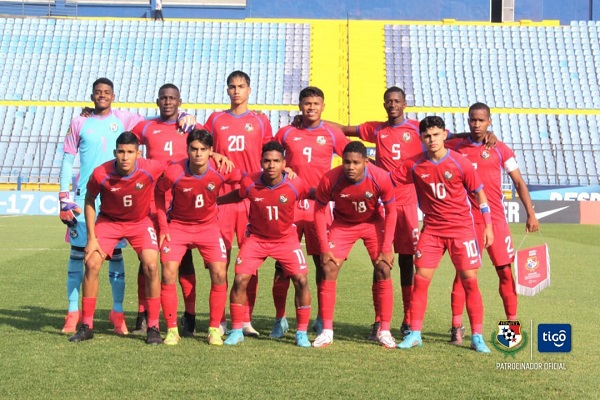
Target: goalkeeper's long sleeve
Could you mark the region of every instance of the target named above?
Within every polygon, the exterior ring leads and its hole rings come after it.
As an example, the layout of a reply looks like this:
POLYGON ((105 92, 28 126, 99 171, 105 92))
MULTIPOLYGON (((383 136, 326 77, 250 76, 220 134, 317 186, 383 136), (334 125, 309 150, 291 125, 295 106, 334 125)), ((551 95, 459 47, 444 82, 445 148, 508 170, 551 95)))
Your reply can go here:
POLYGON ((73 154, 64 153, 62 161, 59 180, 60 186, 60 191, 62 192, 66 191, 70 191, 70 187, 72 179, 73 173, 73 168, 75 157, 75 155, 73 154))

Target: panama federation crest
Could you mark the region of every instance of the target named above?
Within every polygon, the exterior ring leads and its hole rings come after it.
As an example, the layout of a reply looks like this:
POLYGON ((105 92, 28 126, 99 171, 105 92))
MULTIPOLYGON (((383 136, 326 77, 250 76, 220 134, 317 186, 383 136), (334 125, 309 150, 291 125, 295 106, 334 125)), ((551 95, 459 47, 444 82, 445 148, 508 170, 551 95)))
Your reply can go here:
POLYGON ((215 183, 211 182, 206 186, 207 190, 212 191, 213 191, 216 187, 215 183))
POLYGON ((280 203, 284 204, 288 202, 288 198, 284 195, 281 195, 279 198, 280 203))
POLYGON ((316 140, 316 141, 319 145, 323 145, 326 144, 326 140, 324 136, 318 136, 316 140))
POLYGON ((110 129, 112 132, 116 132, 118 129, 118 127, 116 123, 114 123, 110 125, 110 129))
POLYGON ((245 131, 248 132, 252 132, 254 129, 252 124, 250 123, 246 123, 245 126, 245 131))
POLYGON ((144 186, 145 185, 141 182, 137 182, 135 186, 136 190, 141 190, 144 186))
POLYGON ((498 322, 497 329, 492 335, 492 343, 496 349, 508 355, 509 354, 513 355, 524 348, 527 340, 526 335, 519 320, 502 320, 498 322))
POLYGON ((369 199, 373 198, 374 194, 372 192, 368 191, 365 192, 365 196, 368 200, 369 199))
POLYGON ((486 159, 490 157, 490 155, 489 151, 485 150, 484 149, 481 153, 481 157, 484 159, 486 159))
POLYGON ((532 272, 536 270, 540 264, 538 259, 537 255, 533 255, 533 256, 528 257, 526 263, 526 267, 528 271, 528 272, 532 272))
POLYGON ((450 180, 453 176, 452 172, 450 170, 446 170, 443 175, 445 179, 450 180))
POLYGON ((404 142, 408 142, 410 141, 412 137, 411 137, 410 133, 406 132, 404 133, 403 134, 402 138, 404 142))

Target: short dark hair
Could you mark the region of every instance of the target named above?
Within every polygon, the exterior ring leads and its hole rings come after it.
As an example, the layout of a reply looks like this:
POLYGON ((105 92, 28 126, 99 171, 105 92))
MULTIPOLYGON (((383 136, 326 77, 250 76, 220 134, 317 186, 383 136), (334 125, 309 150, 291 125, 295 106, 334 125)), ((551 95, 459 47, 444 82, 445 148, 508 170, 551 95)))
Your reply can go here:
POLYGON ((489 106, 484 103, 480 102, 476 102, 470 106, 468 113, 470 119, 471 112, 474 111, 479 110, 483 110, 487 111, 488 117, 491 116, 491 111, 489 107, 489 106))
POLYGON ((428 129, 436 127, 445 130, 445 125, 444 121, 441 117, 437 116, 428 116, 419 122, 419 129, 420 133, 425 133, 428 129))
POLYGON ((96 80, 95 80, 92 86, 93 90, 95 90, 95 89, 98 84, 104 84, 110 86, 113 91, 114 91, 114 86, 113 82, 110 79, 103 77, 96 80))
POLYGON ((311 97, 321 97, 324 101, 324 95, 323 91, 319 88, 314 86, 308 86, 301 90, 299 94, 299 102, 301 102, 304 98, 311 97))
POLYGON ((139 147, 139 141, 138 137, 132 132, 130 131, 126 131, 122 133, 121 133, 116 140, 116 146, 121 145, 133 144, 137 147, 139 147))
POLYGON ((363 158, 367 158, 367 151, 366 147, 362 142, 358 141, 352 141, 346 145, 343 151, 343 156, 347 153, 357 153, 363 156, 363 158))
POLYGON ((391 86, 393 87, 389 87, 384 93, 384 100, 389 93, 393 93, 396 92, 401 94, 403 99, 404 99, 405 101, 406 97, 404 90, 396 86, 391 86))
POLYGON ((194 141, 198 141, 207 147, 212 147, 214 142, 213 136, 205 129, 194 129, 187 135, 186 142, 188 146, 194 141))
POLYGON ((180 92, 179 88, 175 85, 171 83, 166 83, 168 84, 165 84, 160 87, 158 92, 162 91, 164 89, 175 89, 179 94, 180 92))
POLYGON ((267 152, 271 151, 275 151, 280 152, 284 157, 285 155, 285 148, 283 145, 276 141, 270 141, 263 145, 261 153, 261 158, 267 152))
POLYGON ((229 86, 229 85, 234 78, 241 78, 245 80, 248 86, 250 86, 250 78, 248 74, 240 70, 236 70, 229 74, 227 78, 227 86, 229 86))

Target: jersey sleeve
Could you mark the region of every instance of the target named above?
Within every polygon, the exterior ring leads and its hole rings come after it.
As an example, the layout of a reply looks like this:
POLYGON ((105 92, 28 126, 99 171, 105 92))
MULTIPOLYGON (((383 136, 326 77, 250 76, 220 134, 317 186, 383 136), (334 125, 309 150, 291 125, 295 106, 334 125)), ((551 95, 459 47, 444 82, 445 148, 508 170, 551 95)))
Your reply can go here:
POLYGON ((287 126, 279 129, 273 139, 275 141, 283 145, 284 145, 284 141, 285 135, 288 130, 291 127, 287 126))
POLYGON ((331 199, 331 174, 325 174, 320 181, 316 191, 315 198, 317 202, 323 205, 328 204, 331 199))
POLYGON ((390 176, 393 184, 397 186, 409 184, 413 184, 412 174, 409 172, 412 167, 412 163, 406 161, 398 167, 392 171, 390 176))
POLYGON ((262 126, 263 124, 263 144, 267 143, 273 140, 273 134, 271 125, 270 121, 266 115, 264 114, 259 114, 259 121, 260 119, 262 126))
POLYGON ((391 174, 384 171, 381 171, 377 178, 378 179, 381 190, 380 198, 383 204, 387 204, 395 200, 395 196, 394 187, 391 178, 391 174))
POLYGON ((498 142, 496 146, 500 154, 503 161, 503 166, 504 170, 508 173, 519 169, 519 166, 516 160, 515 155, 512 149, 502 142, 498 142))
POLYGON ((126 110, 114 110, 115 115, 118 119, 122 121, 124 127, 127 131, 131 131, 138 123, 143 121, 146 119, 142 115, 136 114, 126 110))
POLYGON ((470 192, 477 192, 483 188, 483 184, 479 175, 473 166, 466 158, 462 157, 457 157, 464 175, 464 185, 466 189, 470 192))
POLYGON ((375 135, 377 128, 382 122, 376 122, 372 121, 361 124, 357 127, 357 132, 361 140, 363 140, 371 143, 375 143, 375 135))
POLYGON ((227 174, 223 175, 224 182, 228 184, 236 184, 241 183, 241 182, 246 175, 245 172, 238 168, 233 168, 231 172, 227 174))
POLYGON ((91 197, 96 198, 100 192, 101 188, 100 177, 100 173, 99 171, 104 167, 100 166, 95 169, 89 179, 87 185, 87 191, 86 196, 90 196, 91 197))
POLYGON ((144 130, 147 125, 147 121, 139 121, 131 130, 131 132, 133 132, 139 140, 140 144, 144 144, 143 134, 144 130))
POLYGON ((64 153, 76 155, 79 149, 80 137, 80 131, 84 121, 85 121, 82 117, 77 117, 71 121, 69 128, 65 136, 63 144, 63 149, 64 153))
POLYGON ((248 175, 242 179, 240 183, 239 194, 241 199, 247 198, 248 192, 249 189, 252 184, 253 183, 248 175))
POLYGON ((333 127, 329 127, 332 135, 332 139, 334 140, 334 151, 337 155, 341 157, 343 156, 343 152, 346 146, 350 141, 339 128, 333 127))

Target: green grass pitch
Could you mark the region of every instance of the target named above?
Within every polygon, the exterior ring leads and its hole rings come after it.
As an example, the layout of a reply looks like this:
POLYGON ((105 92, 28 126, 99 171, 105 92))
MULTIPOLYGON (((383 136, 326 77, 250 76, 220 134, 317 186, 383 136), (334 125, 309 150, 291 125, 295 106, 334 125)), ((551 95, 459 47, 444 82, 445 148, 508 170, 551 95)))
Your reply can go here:
MULTIPOLYGON (((519 317, 533 345, 511 357, 498 351, 488 342, 498 320, 503 318, 503 309, 497 290, 497 278, 486 255, 479 277, 485 307, 484 336, 493 353, 485 355, 447 344, 450 319, 450 292, 454 271, 446 255, 430 287, 428 308, 423 329, 424 347, 405 351, 384 349, 366 339, 373 317, 370 283, 372 268, 362 245, 356 245, 339 277, 334 344, 325 349, 301 349, 293 346, 293 330, 282 340, 268 339, 274 312, 271 297, 272 261, 267 261, 260 270, 259 295, 253 321, 262 336, 235 347, 214 348, 206 344, 209 281, 207 271, 198 267, 198 337, 193 339, 182 339, 179 346, 148 347, 140 337, 115 337, 107 319, 111 301, 106 264, 102 270, 94 340, 77 344, 70 343, 60 331, 66 309, 65 286, 68 246, 64 242, 64 227, 56 217, 15 217, 1 216, 0 226, 0 398, 183 398, 340 398, 521 398, 525 399, 558 398, 596 398, 600 397, 597 337, 599 316, 598 293, 599 228, 595 226, 563 225, 542 225, 543 238, 536 234, 529 236, 522 247, 548 242, 552 266, 552 285, 534 297, 519 297, 519 317), (537 353, 537 328, 538 323, 571 323, 573 335, 572 353, 537 353), (499 370, 496 363, 561 363, 567 370, 499 370)), ((125 252, 127 285, 125 303, 128 325, 133 325, 136 310, 136 288, 137 260, 129 247, 125 252)), ((401 292, 396 289, 393 334, 397 336, 401 318, 401 292)), ((312 317, 316 317, 316 294, 312 266, 309 280, 314 303, 312 317)), ((514 243, 520 243, 524 233, 523 225, 513 225, 514 243)), ((288 314, 294 327, 293 298, 288 295, 288 314)), ((394 287, 399 289, 398 267, 393 270, 394 287)))

